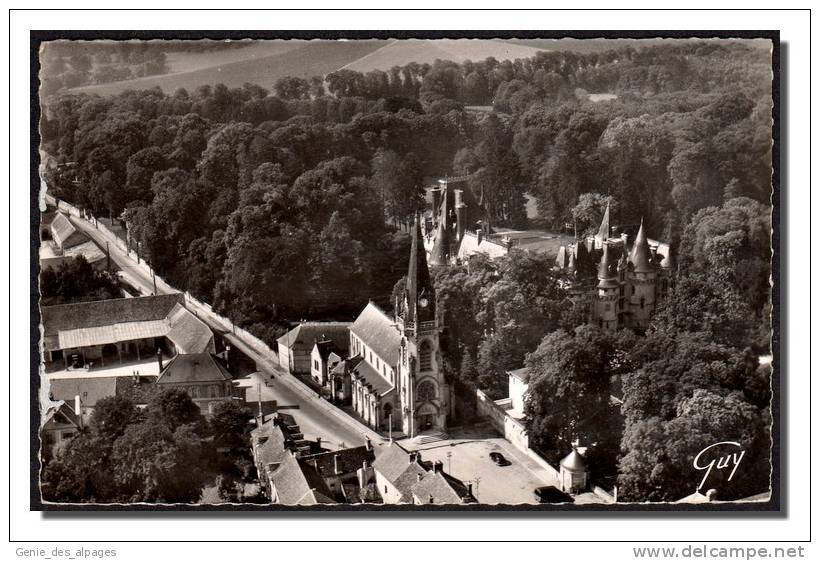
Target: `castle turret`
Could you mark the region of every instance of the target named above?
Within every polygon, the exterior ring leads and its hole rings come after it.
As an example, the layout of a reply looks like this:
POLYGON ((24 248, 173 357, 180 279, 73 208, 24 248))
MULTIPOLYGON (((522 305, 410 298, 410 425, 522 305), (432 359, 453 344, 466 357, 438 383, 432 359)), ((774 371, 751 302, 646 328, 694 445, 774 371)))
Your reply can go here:
POLYGON ((627 283, 629 287, 628 303, 629 309, 629 326, 639 329, 643 329, 647 327, 651 313, 655 308, 656 285, 657 272, 650 260, 650 250, 642 219, 639 230, 634 243, 630 257, 631 269, 627 275, 627 283))
POLYGON ((650 261, 650 250, 646 234, 644 229, 643 220, 641 220, 641 224, 632 249, 630 260, 633 265, 633 272, 646 273, 653 271, 650 261))
POLYGON ((597 233, 594 237, 595 247, 597 249, 603 247, 603 244, 609 239, 610 231, 610 204, 608 201, 601 224, 597 233))
POLYGON ((594 319, 603 329, 616 329, 618 325, 618 301, 620 289, 612 253, 608 243, 604 241, 602 257, 598 269, 598 280, 594 319))

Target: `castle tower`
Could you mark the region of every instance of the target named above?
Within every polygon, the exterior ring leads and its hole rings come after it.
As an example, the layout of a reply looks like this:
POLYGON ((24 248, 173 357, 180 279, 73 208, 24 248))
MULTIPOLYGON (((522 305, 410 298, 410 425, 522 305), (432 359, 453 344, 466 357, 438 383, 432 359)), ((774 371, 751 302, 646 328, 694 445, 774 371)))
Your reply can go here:
POLYGON ((435 266, 445 266, 449 264, 450 254, 450 235, 448 208, 448 199, 449 193, 445 182, 443 189, 442 196, 442 200, 440 208, 436 209, 439 213, 438 222, 438 229, 431 253, 430 258, 430 265, 435 266))
POLYGON ((630 256, 630 269, 627 275, 628 295, 628 304, 631 326, 640 329, 647 328, 650 315, 655 306, 656 280, 656 270, 650 260, 650 250, 642 219, 630 256))
POLYGON ((672 243, 670 243, 667 250, 667 254, 663 258, 660 263, 660 268, 658 272, 658 283, 657 298, 663 298, 667 296, 672 286, 675 266, 675 262, 672 243))
POLYGON ((604 241, 603 248, 603 254, 598 269, 598 279, 597 292, 593 319, 598 323, 599 327, 606 329, 618 329, 618 304, 620 285, 617 279, 617 273, 613 256, 608 243, 604 241))
POLYGON ((403 422, 403 431, 410 438, 425 430, 442 430, 446 427, 447 409, 451 402, 450 390, 442 374, 439 336, 441 328, 436 315, 435 291, 425 256, 418 214, 415 220, 404 300, 397 322, 402 334, 399 370, 399 396, 403 422))

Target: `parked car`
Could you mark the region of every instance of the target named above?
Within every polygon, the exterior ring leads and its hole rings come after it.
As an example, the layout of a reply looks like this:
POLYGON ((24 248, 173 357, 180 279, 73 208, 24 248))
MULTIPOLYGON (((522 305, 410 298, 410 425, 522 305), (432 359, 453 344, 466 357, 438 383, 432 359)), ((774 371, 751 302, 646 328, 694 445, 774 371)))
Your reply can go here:
POLYGON ((543 486, 535 489, 534 493, 539 503, 571 503, 575 501, 570 495, 553 486, 543 486))
POLYGON ((491 452, 489 455, 490 459, 498 466, 507 466, 511 464, 501 453, 497 452, 491 452))

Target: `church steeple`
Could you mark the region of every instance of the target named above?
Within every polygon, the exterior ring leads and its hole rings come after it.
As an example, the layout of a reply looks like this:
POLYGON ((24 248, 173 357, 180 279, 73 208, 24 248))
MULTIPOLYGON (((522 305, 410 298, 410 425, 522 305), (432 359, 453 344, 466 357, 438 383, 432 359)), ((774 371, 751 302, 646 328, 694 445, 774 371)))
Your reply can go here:
POLYGON ((642 218, 640 227, 635 240, 630 258, 635 272, 644 273, 652 272, 653 269, 650 263, 650 250, 644 228, 643 220, 642 218))
POLYGON ((416 213, 411 244, 411 249, 405 293, 405 308, 403 316, 406 322, 423 321, 431 321, 435 319, 435 295, 426 258, 422 237, 419 215, 416 213))

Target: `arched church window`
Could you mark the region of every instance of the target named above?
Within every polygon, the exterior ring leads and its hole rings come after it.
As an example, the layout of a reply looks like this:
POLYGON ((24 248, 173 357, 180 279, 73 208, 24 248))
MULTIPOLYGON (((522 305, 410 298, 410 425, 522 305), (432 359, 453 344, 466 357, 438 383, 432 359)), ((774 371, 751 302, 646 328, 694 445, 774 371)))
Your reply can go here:
POLYGON ((432 381, 424 381, 418 385, 417 391, 417 395, 418 401, 422 402, 433 401, 436 397, 436 388, 432 381))
POLYGON ((431 346, 429 342, 424 340, 419 347, 419 363, 420 371, 428 371, 432 369, 432 350, 431 346))

